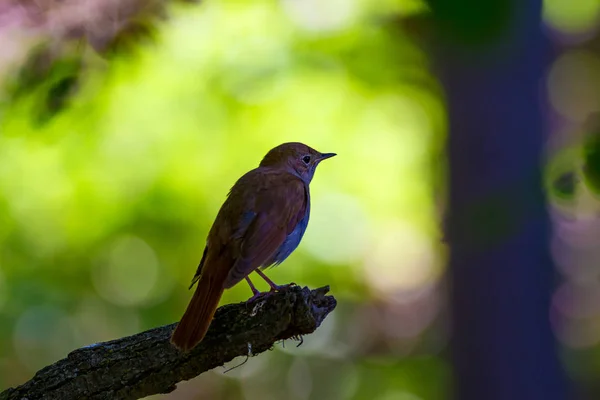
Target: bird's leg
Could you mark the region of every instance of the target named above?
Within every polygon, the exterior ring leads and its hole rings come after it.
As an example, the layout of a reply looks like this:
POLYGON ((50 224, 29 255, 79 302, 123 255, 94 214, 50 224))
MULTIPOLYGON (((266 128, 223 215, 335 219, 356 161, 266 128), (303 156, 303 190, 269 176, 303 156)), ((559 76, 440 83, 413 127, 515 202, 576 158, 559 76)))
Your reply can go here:
POLYGON ((270 287, 270 291, 280 291, 292 286, 297 285, 293 282, 285 285, 278 285, 276 284, 271 280, 261 271, 257 268, 255 271, 268 283, 270 287))
POLYGON ((252 297, 247 300, 247 302, 251 302, 262 296, 266 295, 267 293, 260 292, 254 285, 248 276, 245 277, 245 278, 249 285, 252 291, 253 295, 252 297))
POLYGON ((251 291, 252 291, 253 295, 257 295, 261 293, 254 285, 248 276, 245 277, 245 278, 250 287, 251 291))

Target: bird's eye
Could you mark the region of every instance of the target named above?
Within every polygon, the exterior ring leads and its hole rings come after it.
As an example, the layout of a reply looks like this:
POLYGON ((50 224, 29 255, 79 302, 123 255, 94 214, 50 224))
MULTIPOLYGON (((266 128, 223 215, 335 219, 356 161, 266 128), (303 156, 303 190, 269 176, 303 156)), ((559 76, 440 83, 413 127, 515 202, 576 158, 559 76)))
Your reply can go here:
POLYGON ((311 159, 311 157, 307 155, 303 157, 302 160, 305 164, 309 164, 309 163, 311 159))

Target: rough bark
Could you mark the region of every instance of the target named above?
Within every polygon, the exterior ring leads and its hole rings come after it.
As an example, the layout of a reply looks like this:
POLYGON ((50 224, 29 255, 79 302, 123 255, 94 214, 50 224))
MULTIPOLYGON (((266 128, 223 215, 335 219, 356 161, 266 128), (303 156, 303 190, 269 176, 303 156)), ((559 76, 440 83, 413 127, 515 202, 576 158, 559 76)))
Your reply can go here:
POLYGON ((112 341, 94 344, 73 351, 65 358, 37 372, 31 380, 16 388, 12 388, 0 393, 0 400, 19 399, 136 399, 158 393, 168 393, 175 389, 178 382, 190 379, 206 371, 221 365, 239 356, 253 356, 270 349, 277 341, 297 337, 314 332, 326 317, 336 306, 335 297, 325 295, 329 290, 329 286, 313 290, 294 286, 284 291, 271 294, 250 303, 242 303, 223 306, 218 309, 212 324, 204 340, 189 353, 182 353, 171 345, 169 339, 176 324, 171 324, 112 341))

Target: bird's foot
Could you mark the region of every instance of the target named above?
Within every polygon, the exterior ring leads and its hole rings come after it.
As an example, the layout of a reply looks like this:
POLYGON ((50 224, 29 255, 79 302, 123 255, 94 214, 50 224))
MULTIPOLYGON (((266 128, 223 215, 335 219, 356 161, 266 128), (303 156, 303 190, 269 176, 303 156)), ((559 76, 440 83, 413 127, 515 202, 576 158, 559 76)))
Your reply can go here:
POLYGON ((245 278, 248 283, 253 294, 253 296, 247 300, 247 303, 250 303, 256 300, 261 297, 263 297, 269 294, 271 292, 261 292, 257 289, 256 288, 252 282, 249 277, 245 278))
POLYGON ((257 291, 255 292, 254 292, 253 296, 249 298, 246 302, 247 303, 251 303, 260 298, 268 296, 272 292, 263 292, 257 291))
POLYGON ((275 292, 282 291, 292 286, 293 286, 297 285, 293 282, 285 285, 278 285, 276 284, 263 273, 260 269, 255 269, 256 273, 264 279, 270 287, 270 291, 268 292, 275 292))
POLYGON ((270 283, 270 291, 268 292, 274 292, 283 291, 289 288, 289 287, 296 286, 296 283, 292 282, 291 283, 283 285, 277 285, 273 283, 270 283))
POLYGON ((260 298, 267 297, 272 294, 277 292, 284 291, 290 287, 295 286, 297 285, 293 282, 288 284, 282 285, 278 285, 274 284, 270 285, 270 290, 267 292, 261 292, 258 290, 254 289, 253 292, 253 296, 249 298, 246 302, 249 303, 253 302, 258 299, 260 298))

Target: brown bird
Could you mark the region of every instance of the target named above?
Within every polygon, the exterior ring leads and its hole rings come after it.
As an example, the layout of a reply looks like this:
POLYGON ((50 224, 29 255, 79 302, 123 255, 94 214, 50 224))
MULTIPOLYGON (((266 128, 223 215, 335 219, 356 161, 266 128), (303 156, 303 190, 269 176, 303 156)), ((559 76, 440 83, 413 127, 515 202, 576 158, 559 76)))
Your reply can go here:
POLYGON ((335 156, 335 153, 321 153, 301 143, 284 143, 270 150, 263 159, 258 167, 243 175, 232 187, 209 232, 204 252, 191 285, 198 284, 194 294, 183 316, 172 335, 171 342, 183 351, 191 350, 203 339, 210 325, 224 290, 232 287, 243 279, 247 281, 253 293, 251 300, 262 295, 251 282, 249 274, 255 271, 268 283, 272 291, 278 291, 294 284, 279 286, 272 282, 261 270, 281 263, 294 251, 300 242, 308 224, 310 209, 310 199, 309 186, 317 166, 322 160, 335 156))

